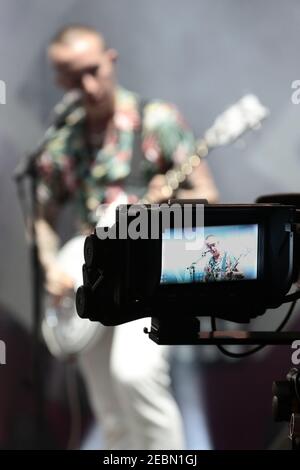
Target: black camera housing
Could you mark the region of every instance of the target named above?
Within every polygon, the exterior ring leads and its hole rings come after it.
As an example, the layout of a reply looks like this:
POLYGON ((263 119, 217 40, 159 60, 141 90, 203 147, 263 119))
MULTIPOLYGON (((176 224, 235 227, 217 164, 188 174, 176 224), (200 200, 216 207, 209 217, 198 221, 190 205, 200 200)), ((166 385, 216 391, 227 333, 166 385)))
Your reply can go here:
MULTIPOLYGON (((256 279, 246 280, 222 281, 210 283, 161 283, 162 257, 162 234, 165 227, 161 226, 158 239, 129 238, 120 238, 118 229, 122 218, 126 215, 129 226, 139 214, 139 205, 119 206, 116 212, 116 224, 107 230, 108 238, 100 240, 95 233, 87 237, 85 245, 84 285, 79 289, 77 295, 77 308, 79 316, 100 322, 109 327, 145 317, 155 317, 161 320, 169 320, 207 316, 211 316, 240 323, 247 323, 251 319, 263 314, 267 308, 275 308, 281 305, 297 275, 294 258, 294 237, 296 217, 296 207, 292 205, 270 204, 262 204, 240 205, 204 205, 204 219, 205 227, 227 226, 252 224, 258 226, 257 275, 256 279), (114 233, 116 238, 108 237, 114 233)), ((192 225, 195 224, 198 200, 189 202, 192 213, 192 225)), ((149 227, 151 227, 151 214, 153 210, 159 211, 159 205, 152 206, 143 206, 147 211, 149 227)), ((187 200, 169 202, 170 209, 174 203, 187 205, 187 200)), ((170 218, 170 227, 175 227, 175 222, 170 218)))

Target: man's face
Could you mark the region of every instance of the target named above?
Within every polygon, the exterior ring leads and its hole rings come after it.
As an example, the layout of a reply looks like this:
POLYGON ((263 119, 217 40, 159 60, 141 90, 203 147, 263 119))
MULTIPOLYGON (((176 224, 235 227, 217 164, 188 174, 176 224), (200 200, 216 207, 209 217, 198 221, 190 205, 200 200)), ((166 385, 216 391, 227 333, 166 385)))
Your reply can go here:
POLYGON ((215 237, 209 237, 206 241, 206 245, 211 254, 215 257, 219 256, 220 255, 220 251, 219 242, 215 237))
POLYGON ((87 113, 96 113, 103 108, 107 108, 113 99, 115 87, 114 65, 117 55, 116 51, 109 49, 105 50, 101 41, 97 36, 87 35, 75 38, 70 44, 56 44, 51 46, 49 50, 49 56, 54 68, 56 76, 56 83, 65 90, 80 89, 83 94, 83 103, 87 113))

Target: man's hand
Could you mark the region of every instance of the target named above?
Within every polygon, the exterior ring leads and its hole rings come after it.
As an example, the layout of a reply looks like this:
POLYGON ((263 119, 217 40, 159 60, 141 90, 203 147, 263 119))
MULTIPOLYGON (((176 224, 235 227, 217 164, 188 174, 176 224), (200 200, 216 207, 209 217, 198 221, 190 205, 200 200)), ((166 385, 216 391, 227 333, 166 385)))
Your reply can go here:
MULTIPOLYGON (((187 177, 187 181, 191 184, 191 189, 181 189, 176 190, 176 198, 181 199, 207 199, 209 203, 216 203, 218 200, 218 192, 209 169, 205 161, 202 161, 198 167, 194 168, 192 173, 187 177)), ((148 187, 148 191, 146 196, 150 203, 158 203, 166 201, 172 197, 172 192, 166 183, 166 177, 162 174, 158 174, 151 179, 148 187)))
POLYGON ((192 173, 187 177, 187 181, 191 184, 191 189, 179 189, 177 192, 177 199, 205 199, 211 204, 217 203, 219 197, 217 189, 210 171, 206 161, 202 161, 197 167, 193 169, 192 173))
POLYGON ((152 178, 148 186, 148 190, 146 196, 150 203, 159 203, 167 200, 171 195, 166 193, 166 180, 164 175, 162 174, 158 174, 152 178))
POLYGON ((46 279, 45 288, 50 294, 56 298, 57 302, 65 295, 66 295, 69 290, 74 289, 74 282, 73 278, 63 271, 57 263, 52 263, 46 270, 45 275, 46 273, 46 279))

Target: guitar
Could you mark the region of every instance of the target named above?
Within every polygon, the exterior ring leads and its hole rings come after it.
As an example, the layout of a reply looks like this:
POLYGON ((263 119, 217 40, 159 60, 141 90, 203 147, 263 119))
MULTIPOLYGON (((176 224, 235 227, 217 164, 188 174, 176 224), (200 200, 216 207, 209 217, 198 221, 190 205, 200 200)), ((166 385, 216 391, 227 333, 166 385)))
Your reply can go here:
POLYGON ((204 269, 205 276, 205 280, 213 281, 217 281, 221 280, 226 281, 241 280, 246 278, 243 272, 238 270, 237 268, 239 264, 241 259, 248 256, 248 255, 252 251, 248 248, 244 248, 240 253, 233 263, 231 263, 229 254, 226 251, 221 261, 214 267, 207 266, 204 269))
MULTIPOLYGON (((104 327, 100 323, 81 319, 77 313, 75 303, 75 292, 82 283, 83 247, 85 237, 77 237, 67 243, 58 254, 58 261, 64 271, 74 278, 75 291, 61 301, 59 308, 54 307, 51 297, 48 297, 42 327, 42 334, 51 353, 60 358, 66 358, 79 354, 91 347, 102 336, 104 327)), ((231 143, 249 129, 253 129, 259 127, 262 120, 267 117, 268 111, 259 101, 255 95, 246 95, 235 104, 231 106, 217 118, 212 126, 205 133, 203 138, 198 141, 196 154, 189 156, 182 165, 168 171, 165 175, 165 184, 162 191, 165 197, 169 198, 179 186, 192 172, 208 154, 212 148, 231 143)), ((116 207, 121 204, 128 204, 127 193, 121 193, 117 200, 103 210, 103 204, 98 207, 97 214, 99 221, 96 227, 111 226, 115 223, 116 207)), ((68 119, 74 121, 82 119, 82 114, 75 110, 68 119)), ((139 202, 143 204, 151 202, 146 194, 139 202)))
MULTIPOLYGON (((203 138, 198 141, 195 153, 187 158, 183 163, 168 171, 164 174, 165 183, 161 190, 162 197, 165 199, 171 198, 172 195, 193 171, 210 152, 214 148, 234 142, 237 139, 249 129, 259 129, 263 120, 268 116, 269 110, 261 104, 261 103, 255 95, 249 94, 241 98, 238 102, 231 106, 217 117, 213 124, 205 133, 203 138)), ((128 204, 128 199, 125 192, 121 193, 116 201, 108 206, 105 204, 99 206, 96 213, 98 217, 98 222, 97 227, 111 227, 115 222, 115 218, 116 208, 121 204, 128 204)), ((153 202, 147 193, 145 196, 138 201, 137 204, 148 204, 153 202)))
POLYGON ((84 246, 85 236, 77 236, 68 241, 60 250, 57 256, 57 260, 58 264, 66 274, 73 278, 74 282, 74 288, 65 296, 61 300, 58 305, 54 305, 53 298, 50 294, 46 295, 45 304, 45 312, 41 327, 43 337, 50 352, 55 356, 62 359, 66 359, 77 355, 91 347, 96 343, 103 333, 105 327, 98 322, 84 321, 80 319, 76 311, 75 302, 75 297, 76 291, 82 283, 82 266, 84 262, 84 246))
MULTIPOLYGON (((194 169, 200 165, 202 159, 206 157, 210 151, 214 148, 222 145, 226 145, 233 142, 249 129, 257 129, 261 126, 261 121, 267 117, 269 113, 268 109, 263 106, 255 95, 249 94, 243 97, 235 104, 231 106, 217 118, 213 124, 205 133, 203 138, 198 141, 196 153, 192 155, 181 165, 168 171, 165 175, 165 179, 166 183, 163 189, 163 195, 167 198, 171 197, 174 192, 185 179, 191 174, 194 169)), ((147 203, 147 194, 142 202, 147 203)))

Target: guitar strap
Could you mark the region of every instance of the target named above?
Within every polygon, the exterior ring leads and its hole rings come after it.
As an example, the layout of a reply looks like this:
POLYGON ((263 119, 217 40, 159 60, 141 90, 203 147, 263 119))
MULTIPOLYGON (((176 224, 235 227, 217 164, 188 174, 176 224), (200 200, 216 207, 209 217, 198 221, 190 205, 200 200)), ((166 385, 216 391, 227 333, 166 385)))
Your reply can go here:
POLYGON ((125 181, 126 192, 136 194, 139 198, 145 190, 145 180, 143 176, 142 169, 143 156, 142 145, 142 138, 144 115, 144 109, 147 104, 147 100, 140 99, 138 103, 138 108, 140 119, 140 123, 139 127, 135 130, 134 134, 133 147, 132 153, 130 174, 128 176, 125 181))

